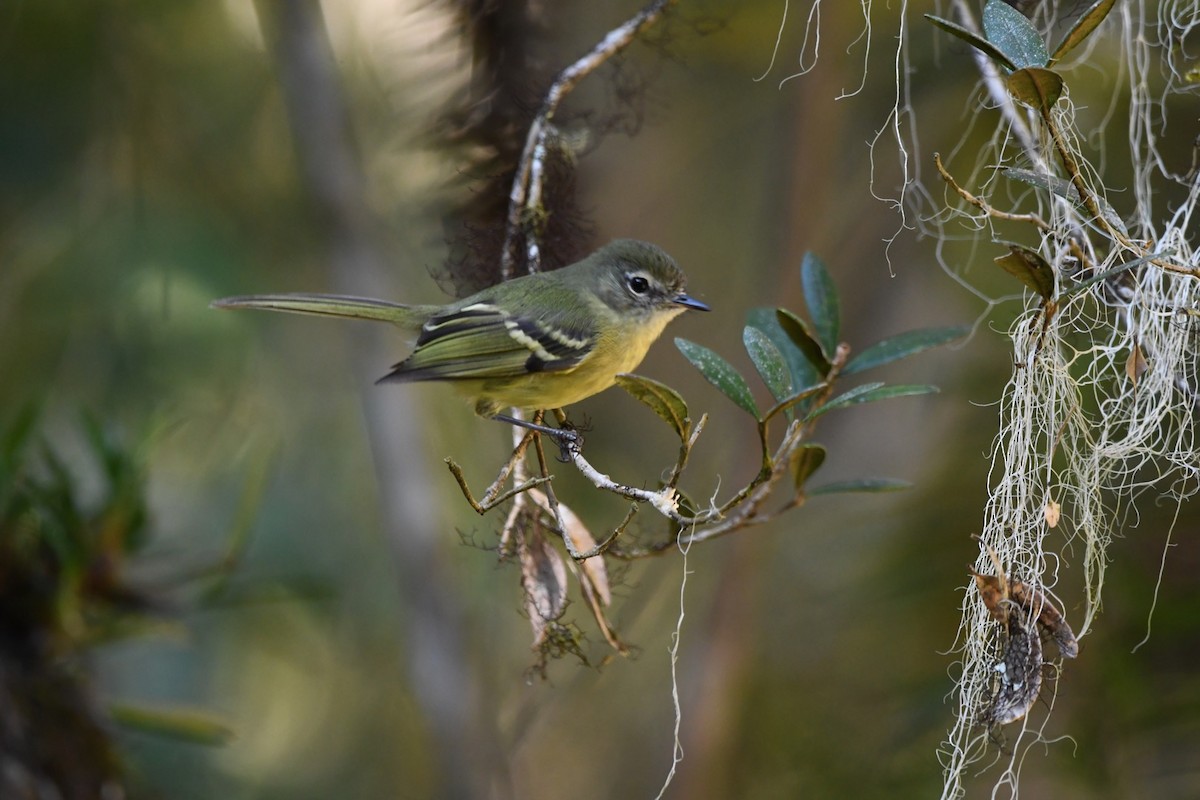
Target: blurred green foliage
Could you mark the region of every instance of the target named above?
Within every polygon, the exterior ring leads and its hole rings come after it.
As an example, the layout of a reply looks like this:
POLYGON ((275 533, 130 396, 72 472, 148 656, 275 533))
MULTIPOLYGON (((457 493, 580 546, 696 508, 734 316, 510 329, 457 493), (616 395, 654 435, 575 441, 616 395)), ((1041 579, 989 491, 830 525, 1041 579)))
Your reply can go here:
POLYGON ((150 591, 130 579, 135 563, 150 541, 144 475, 139 460, 92 417, 84 417, 85 464, 70 466, 36 431, 37 411, 30 405, 7 424, 0 437, 0 700, 0 794, 6 797, 87 799, 127 792, 127 769, 112 740, 111 721, 195 742, 224 743, 230 732, 212 718, 197 712, 131 707, 115 718, 103 710, 95 697, 88 656, 98 646, 164 627, 166 597, 150 591), (91 476, 98 486, 91 493, 84 487, 91 476), (93 474, 78 475, 80 465, 93 474))

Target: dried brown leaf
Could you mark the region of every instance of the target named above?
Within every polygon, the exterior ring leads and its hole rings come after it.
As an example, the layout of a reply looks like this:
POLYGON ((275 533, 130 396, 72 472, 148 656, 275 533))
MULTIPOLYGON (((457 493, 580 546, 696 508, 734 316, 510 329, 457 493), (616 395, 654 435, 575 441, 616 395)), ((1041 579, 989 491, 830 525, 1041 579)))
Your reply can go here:
POLYGON ((1134 386, 1137 386, 1141 378, 1149 368, 1149 366, 1139 345, 1135 344, 1131 350, 1125 364, 1125 373, 1134 386))
MULTIPOLYGON (((621 641, 604 610, 611 602, 611 591, 604 559, 600 555, 577 562, 573 560, 566 563, 578 580, 582 596, 606 641, 622 655, 629 653, 628 645, 621 641)), ((567 506, 559 502, 558 509, 567 535, 578 552, 587 552, 596 548, 596 541, 582 520, 567 506)), ((542 490, 533 489, 528 492, 530 498, 548 514, 552 513, 548 497, 542 490)), ((565 563, 559 557, 559 564, 565 563)))
POLYGON ((521 581, 525 596, 525 605, 534 634, 535 647, 539 646, 544 640, 548 623, 559 618, 565 609, 567 590, 567 578, 566 567, 561 556, 536 526, 530 526, 519 536, 518 554, 522 575, 521 581))
POLYGON ((1062 656, 1066 658, 1075 658, 1078 654, 1078 641, 1060 609, 1044 592, 1022 581, 1007 580, 1007 593, 999 577, 982 575, 971 570, 981 598, 992 617, 1003 624, 1009 624, 1016 615, 1030 618, 1055 641, 1062 656))
POLYGON ((1056 501, 1052 500, 1048 500, 1044 508, 1044 517, 1048 527, 1055 528, 1060 520, 1061 516, 1061 505, 1056 501))

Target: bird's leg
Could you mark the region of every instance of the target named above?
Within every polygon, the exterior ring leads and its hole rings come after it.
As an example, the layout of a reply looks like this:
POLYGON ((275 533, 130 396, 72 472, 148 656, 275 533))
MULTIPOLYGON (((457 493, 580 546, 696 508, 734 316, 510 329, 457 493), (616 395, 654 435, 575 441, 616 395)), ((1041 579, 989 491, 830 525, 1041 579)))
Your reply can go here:
POLYGON ((558 439, 565 439, 573 442, 578 436, 572 431, 552 427, 516 418, 502 413, 498 413, 492 416, 492 419, 530 430, 545 434, 558 439))
POLYGON ((580 446, 583 438, 575 431, 552 427, 520 419, 501 413, 492 415, 493 419, 544 434, 552 438, 558 446, 560 451, 559 460, 565 463, 570 461, 567 448, 573 446, 580 446))

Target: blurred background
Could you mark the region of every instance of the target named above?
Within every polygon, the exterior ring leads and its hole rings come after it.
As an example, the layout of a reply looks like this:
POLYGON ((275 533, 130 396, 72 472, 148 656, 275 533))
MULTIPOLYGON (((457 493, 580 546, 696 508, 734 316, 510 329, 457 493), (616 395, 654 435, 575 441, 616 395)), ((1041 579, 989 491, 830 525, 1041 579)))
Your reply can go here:
MULTIPOLYGON (((170 583, 180 624, 167 634, 128 638, 91 653, 98 699, 202 708, 229 722, 237 737, 219 748, 121 730, 120 747, 144 796, 179 798, 654 797, 670 768, 674 719, 668 649, 679 612, 683 559, 675 552, 618 569, 612 618, 635 654, 613 658, 579 601, 568 612, 587 634, 588 667, 567 657, 537 677, 516 565, 499 563, 494 550, 501 512, 480 518, 464 503, 441 459, 453 456, 480 492, 508 452, 509 430, 478 418, 445 387, 372 385, 406 350, 402 334, 365 324, 209 310, 213 298, 264 291, 337 291, 435 303, 453 236, 445 214, 469 200, 468 149, 446 133, 445 108, 471 84, 472 55, 457 15, 442 3, 357 0, 322 5, 356 161, 313 165, 295 145, 307 125, 285 102, 286 62, 262 35, 271 2, 45 0, 0 6, 0 422, 35 403, 41 432, 86 485, 96 480, 78 425, 88 412, 135 451, 146 469, 152 540, 133 577, 170 583), (250 538, 220 603, 205 603, 180 575, 220 557, 243 522, 250 538), (356 204, 352 219, 327 219, 315 197, 337 182, 356 204)), ((822 479, 893 475, 916 484, 904 494, 820 497, 779 521, 691 550, 678 666, 684 757, 667 797, 927 797, 941 792, 937 747, 951 723, 954 631, 986 492, 998 400, 1012 365, 1002 332, 1021 305, 1000 306, 967 342, 891 366, 879 379, 940 385, 942 393, 841 411, 826 418, 817 437, 831 451, 822 479)), ((916 235, 878 195, 897 195, 903 174, 894 146, 867 151, 893 105, 896 8, 874 8, 868 40, 859 3, 821 4, 821 57, 798 78, 807 11, 778 3, 683 2, 652 39, 582 84, 570 107, 625 112, 635 124, 598 140, 578 165, 579 197, 599 243, 621 235, 652 240, 674 255, 713 314, 682 317, 669 332, 709 346, 752 374, 740 343, 747 311, 761 305, 802 309, 798 264, 806 250, 824 258, 842 292, 843 338, 858 349, 909 328, 974 322, 985 306, 938 267, 933 239, 916 235)), ((1024 762, 1022 790, 1031 798, 1200 796, 1200 597, 1196 510, 1184 508, 1164 562, 1173 507, 1144 503, 1141 519, 1113 544, 1103 617, 1063 675, 1046 737, 1024 762)), ((908 66, 922 151, 907 164, 940 199, 930 156, 968 136, 983 142, 996 122, 985 114, 972 129, 975 77, 967 54, 917 22, 908 66)), ((671 384, 711 419, 683 484, 698 498, 749 480, 758 464, 750 421, 691 368, 665 337, 638 372, 671 384)), ((589 460, 621 481, 650 484, 676 457, 670 430, 632 399, 613 389, 574 410, 590 419, 589 460)), ((530 51, 547 75, 571 62, 640 4, 573 0, 542 8, 530 51)), ((561 470, 555 488, 598 532, 619 522, 626 507, 561 470)), ((987 293, 1017 291, 969 242, 947 244, 946 259, 987 293)), ((1114 88, 1099 68, 1084 82, 1102 113, 1114 88)), ((1070 621, 1083 606, 1071 574, 1059 588, 1070 621)), ((1186 167, 1193 135, 1189 129, 1164 145, 1186 167)), ((641 513, 645 536, 662 535, 659 521, 641 513)), ((986 793, 995 777, 984 772, 972 786, 986 793)))

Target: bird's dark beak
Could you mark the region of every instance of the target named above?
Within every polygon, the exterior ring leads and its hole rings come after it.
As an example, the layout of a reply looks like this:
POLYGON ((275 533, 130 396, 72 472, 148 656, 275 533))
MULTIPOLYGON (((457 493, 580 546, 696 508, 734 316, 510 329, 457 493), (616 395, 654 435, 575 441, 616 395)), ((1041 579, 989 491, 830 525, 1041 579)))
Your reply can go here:
POLYGON ((703 311, 710 311, 711 309, 708 305, 685 294, 680 294, 671 299, 674 303, 685 307, 691 309, 703 311))

